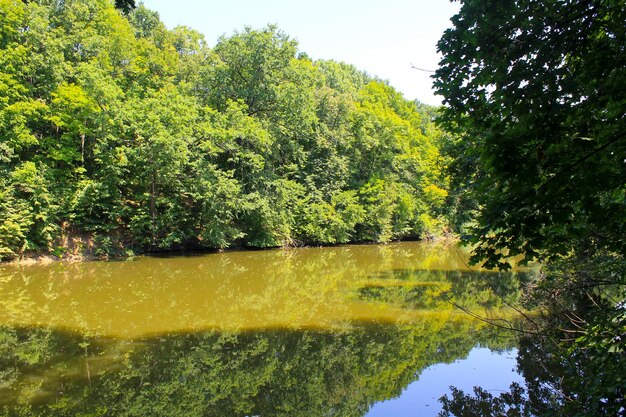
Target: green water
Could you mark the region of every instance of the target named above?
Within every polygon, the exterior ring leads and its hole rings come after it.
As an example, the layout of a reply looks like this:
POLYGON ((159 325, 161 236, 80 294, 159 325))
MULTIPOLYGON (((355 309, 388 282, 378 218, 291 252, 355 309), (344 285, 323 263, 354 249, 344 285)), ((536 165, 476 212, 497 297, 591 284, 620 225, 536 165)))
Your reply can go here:
POLYGON ((510 332, 501 332, 471 315, 509 325, 518 314, 508 306, 519 298, 518 281, 525 278, 526 272, 492 273, 468 270, 465 255, 453 246, 415 243, 225 253, 183 257, 143 257, 128 261, 0 267, 0 415, 255 416, 363 416, 377 402, 397 396, 429 366, 465 357, 477 345, 503 350, 516 346, 510 332))

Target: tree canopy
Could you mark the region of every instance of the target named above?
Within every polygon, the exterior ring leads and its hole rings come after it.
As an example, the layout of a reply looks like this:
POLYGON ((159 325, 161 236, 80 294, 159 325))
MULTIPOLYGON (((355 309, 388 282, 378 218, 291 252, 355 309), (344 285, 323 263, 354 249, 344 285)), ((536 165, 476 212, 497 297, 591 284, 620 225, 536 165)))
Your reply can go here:
POLYGON ((456 150, 463 188, 472 190, 479 203, 477 223, 470 232, 472 242, 477 244, 474 259, 492 267, 506 265, 502 257, 522 254, 528 259, 546 259, 566 254, 584 242, 624 254, 626 250, 626 162, 626 10, 625 1, 602 0, 492 1, 463 1, 461 12, 452 19, 454 27, 446 31, 437 46, 444 56, 434 78, 437 91, 444 96, 443 125, 457 134, 456 150))
POLYGON ((1 0, 0 25, 0 258, 8 259, 30 251, 50 251, 62 255, 72 246, 103 254, 191 248, 258 247, 309 244, 333 244, 354 241, 383 241, 438 233, 441 227, 448 180, 438 164, 441 133, 432 123, 428 111, 407 100, 386 83, 345 64, 332 61, 313 61, 298 51, 298 43, 273 25, 258 30, 247 28, 220 39, 212 49, 199 32, 183 26, 168 30, 156 14, 142 5, 123 14, 108 0, 26 2, 1 0))
POLYGON ((460 220, 470 220, 464 240, 475 245, 473 260, 489 267, 508 268, 507 256, 543 261, 542 271, 529 293, 533 308, 540 307, 548 313, 532 330, 538 333, 530 342, 546 352, 541 358, 523 341, 517 361, 527 380, 527 390, 513 384, 511 391, 497 397, 477 388, 471 396, 455 390, 451 399, 443 399, 445 416, 466 416, 499 414, 551 416, 556 415, 597 416, 624 413, 624 335, 626 331, 626 158, 626 3, 622 0, 531 0, 509 1, 464 0, 459 14, 452 19, 454 27, 445 32, 438 45, 443 57, 434 82, 445 103, 441 121, 452 133, 445 146, 452 159, 452 199, 457 209, 470 213, 460 220))
POLYGON ((121 10, 126 13, 128 13, 137 7, 136 6, 135 0, 115 0, 115 7, 121 10))

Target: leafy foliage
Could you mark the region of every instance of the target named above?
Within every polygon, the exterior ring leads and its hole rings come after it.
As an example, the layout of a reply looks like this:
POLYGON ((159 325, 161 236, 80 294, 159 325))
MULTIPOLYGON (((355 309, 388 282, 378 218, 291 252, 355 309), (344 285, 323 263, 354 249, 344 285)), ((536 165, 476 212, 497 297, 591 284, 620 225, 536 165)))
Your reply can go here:
POLYGON ((129 12, 137 7, 135 1, 136 0, 115 0, 115 7, 121 10, 126 13, 130 13, 129 12))
POLYGON ((439 414, 440 417, 448 417, 452 416, 465 417, 491 417, 496 416, 519 417, 528 417, 532 416, 529 408, 525 400, 525 390, 517 384, 513 383, 510 391, 495 397, 490 393, 479 387, 475 387, 474 391, 474 395, 466 395, 461 391, 452 386, 452 398, 442 397, 442 410, 439 414))
POLYGON ((623 23, 626 19, 626 7, 622 1, 590 1, 494 2, 476 0, 465 1, 459 14, 453 18, 454 27, 444 34, 438 45, 444 56, 435 76, 435 86, 444 97, 443 124, 458 135, 456 154, 465 158, 464 183, 479 202, 478 223, 471 230, 471 242, 477 244, 475 259, 491 267, 505 267, 502 257, 523 255, 529 260, 536 258, 554 258, 568 253, 582 240, 592 241, 600 247, 625 254, 626 216, 625 192, 626 165, 623 157, 626 152, 625 48, 626 34, 623 23))
POLYGON ((312 61, 298 51, 297 42, 272 25, 257 31, 249 28, 221 38, 211 50, 201 34, 185 26, 167 30, 156 13, 130 2, 111 3, 105 0, 24 2, 4 0, 0 4, 0 172, 0 258, 5 259, 55 248, 68 236, 82 236, 102 253, 238 246, 266 247, 306 243, 329 244, 356 241, 385 241, 436 233, 441 224, 442 205, 448 182, 437 166, 439 154, 435 141, 440 134, 426 114, 433 109, 419 108, 384 83, 347 65, 330 61, 312 61))
POLYGON ((528 397, 523 399, 517 386, 505 397, 495 398, 479 390, 471 397, 455 391, 453 400, 443 399, 449 412, 466 416, 465 402, 503 414, 512 397, 523 401, 527 410, 538 416, 568 415, 577 416, 622 415, 624 411, 623 377, 624 373, 623 337, 626 332, 625 292, 626 220, 626 93, 626 3, 622 1, 562 0, 499 2, 467 0, 453 20, 454 26, 443 35, 438 46, 444 56, 434 82, 446 102, 441 121, 454 134, 445 138, 445 149, 452 159, 452 196, 457 209, 474 211, 474 223, 467 226, 465 241, 475 245, 473 260, 489 267, 508 268, 507 256, 523 256, 526 261, 537 260, 546 261, 541 278, 534 285, 529 300, 549 313, 547 320, 533 323, 532 355, 522 351, 518 358, 528 386, 528 397))

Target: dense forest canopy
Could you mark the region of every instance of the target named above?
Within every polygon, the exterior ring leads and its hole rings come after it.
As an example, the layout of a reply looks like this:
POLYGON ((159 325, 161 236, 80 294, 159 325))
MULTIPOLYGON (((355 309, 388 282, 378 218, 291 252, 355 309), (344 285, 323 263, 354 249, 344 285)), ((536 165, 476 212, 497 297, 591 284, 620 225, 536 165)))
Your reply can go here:
POLYGON ((259 30, 247 28, 220 39, 212 49, 200 33, 183 26, 168 31, 156 13, 140 5, 123 13, 109 0, 27 2, 6 0, 0 1, 0 258, 9 259, 30 251, 50 250, 62 256, 69 240, 79 237, 77 245, 93 246, 99 254, 121 254, 126 251, 167 250, 189 247, 222 248, 234 245, 260 247, 302 244, 329 244, 357 241, 379 241, 424 236, 440 229, 447 184, 438 147, 443 134, 432 122, 432 110, 406 100, 388 84, 348 65, 332 61, 313 61, 298 50, 297 42, 272 25, 259 30))

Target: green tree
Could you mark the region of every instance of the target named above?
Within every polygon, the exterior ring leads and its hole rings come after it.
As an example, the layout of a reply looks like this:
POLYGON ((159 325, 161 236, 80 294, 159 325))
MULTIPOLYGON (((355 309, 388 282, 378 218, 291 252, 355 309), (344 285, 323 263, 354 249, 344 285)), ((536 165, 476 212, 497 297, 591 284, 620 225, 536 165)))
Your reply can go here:
POLYGON ((110 0, 79 0, 26 2, 6 0, 0 1, 0 191, 5 199, 0 205, 0 243, 3 260, 25 252, 62 251, 59 247, 76 238, 102 255, 151 250, 169 250, 193 247, 220 248, 236 245, 263 247, 313 243, 341 243, 357 240, 383 241, 424 235, 437 230, 446 183, 437 166, 439 133, 427 114, 387 85, 346 64, 312 60, 297 50, 297 43, 273 25, 256 31, 252 27, 221 38, 212 50, 198 31, 182 26, 168 30, 157 14, 140 5, 121 14, 110 0), (370 195, 379 188, 366 189, 381 180, 388 189, 383 199, 370 195), (15 178, 30 179, 16 185, 15 178), (37 200, 38 208, 27 208, 37 200))
POLYGON ((496 2, 475 0, 464 1, 460 13, 453 18, 454 27, 444 34, 437 46, 444 56, 435 75, 435 87, 444 96, 443 125, 460 136, 460 144, 466 157, 475 158, 478 172, 465 172, 480 203, 478 225, 471 231, 476 248, 474 261, 484 261, 488 267, 507 266, 501 258, 523 254, 527 260, 565 255, 583 241, 624 254, 626 250, 626 197, 624 156, 626 152, 626 54, 626 30, 623 23, 626 19, 626 4, 622 1, 586 1, 496 2))
MULTIPOLYGON (((465 241, 474 244, 473 260, 492 268, 510 268, 507 257, 522 256, 526 261, 539 260, 546 262, 529 300, 549 313, 547 320, 535 323, 539 344, 545 345, 559 376, 537 375, 537 359, 520 354, 519 360, 532 362, 526 377, 530 389, 531 411, 537 415, 615 416, 623 412, 623 336, 626 329, 625 299, 626 213, 626 62, 626 5, 624 1, 561 0, 498 2, 467 0, 453 20, 454 27, 445 32, 438 45, 443 57, 434 82, 445 103, 440 120, 452 133, 446 145, 457 159, 452 163, 455 185, 471 193, 462 201, 478 213, 465 241)), ((497 411, 512 405, 511 399, 520 398, 518 386, 511 393, 496 399, 478 390, 472 398, 456 390, 453 401, 443 401, 455 415, 485 415, 468 413, 467 403, 497 411)))
POLYGON ((248 115, 267 114, 275 110, 278 98, 277 88, 291 59, 295 57, 297 49, 297 43, 275 27, 271 25, 259 31, 246 27, 242 33, 237 32, 229 37, 221 37, 214 50, 219 57, 221 62, 215 67, 213 78, 210 85, 212 92, 212 104, 219 109, 223 109, 228 100, 236 101, 241 100, 246 104, 248 115))
POLYGON ((129 13, 130 12, 137 7, 135 1, 136 0, 115 0, 115 7, 121 10, 125 13, 129 13))

